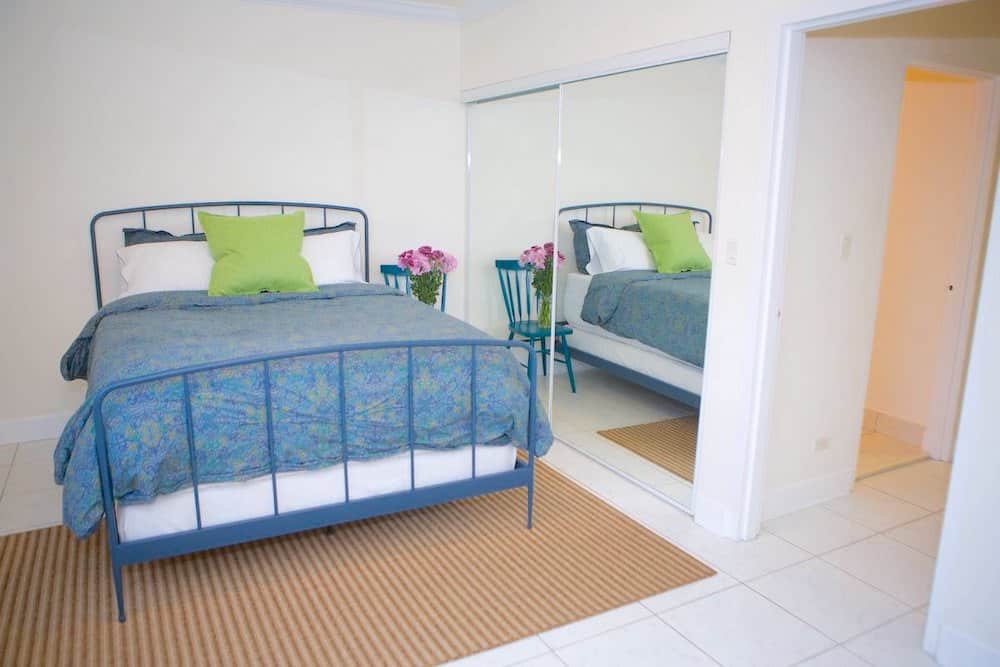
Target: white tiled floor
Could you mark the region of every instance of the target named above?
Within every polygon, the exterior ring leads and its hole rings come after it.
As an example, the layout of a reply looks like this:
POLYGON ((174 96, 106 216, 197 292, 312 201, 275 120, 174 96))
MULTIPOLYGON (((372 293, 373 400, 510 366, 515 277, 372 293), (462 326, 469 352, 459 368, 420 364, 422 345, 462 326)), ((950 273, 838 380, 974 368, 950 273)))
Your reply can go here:
POLYGON ((940 513, 925 508, 937 504, 948 465, 932 462, 920 463, 886 481, 877 475, 858 484, 852 495, 768 522, 757 540, 741 543, 719 538, 696 526, 689 517, 573 449, 556 444, 546 461, 647 526, 717 568, 717 576, 536 636, 541 643, 517 643, 459 661, 456 665, 794 665, 817 667, 885 666, 935 664, 922 650, 924 609, 933 574, 933 547, 940 530, 940 513), (908 501, 892 495, 889 488, 905 495, 908 501))
POLYGON ((884 472, 919 461, 927 459, 926 453, 918 446, 906 443, 879 432, 863 432, 860 438, 859 456, 856 471, 857 478, 861 479, 876 473, 884 472))
MULTIPOLYGON (((553 431, 560 439, 632 479, 686 507, 691 503, 691 483, 627 449, 599 435, 596 431, 679 417, 694 413, 692 409, 600 370, 581 363, 574 368, 578 391, 574 394, 570 390, 562 366, 557 367, 554 385, 554 402, 552 416, 553 431)), ((542 399, 546 400, 546 393, 542 391, 542 399)))
MULTIPOLYGON (((864 480, 850 496, 769 522, 756 540, 744 543, 721 539, 694 525, 689 516, 573 449, 557 442, 545 461, 653 530, 712 565, 720 572, 714 577, 458 661, 460 665, 557 667, 567 665, 791 665, 830 666, 935 664, 920 648, 941 516, 949 466, 929 461, 864 480)), ((0 447, 0 535, 59 523, 61 491, 52 481, 52 441, 0 447)))

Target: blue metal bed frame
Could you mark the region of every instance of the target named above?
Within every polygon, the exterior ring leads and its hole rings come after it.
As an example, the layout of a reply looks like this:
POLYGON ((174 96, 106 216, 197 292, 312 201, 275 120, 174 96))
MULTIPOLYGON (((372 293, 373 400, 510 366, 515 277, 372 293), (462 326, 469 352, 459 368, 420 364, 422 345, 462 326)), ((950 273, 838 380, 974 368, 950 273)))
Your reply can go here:
POLYGON ((239 217, 244 207, 279 208, 283 215, 287 209, 321 210, 323 223, 322 227, 308 227, 305 231, 320 229, 336 226, 339 222, 329 220, 329 212, 351 213, 360 216, 363 229, 364 267, 364 278, 367 282, 370 278, 369 255, 369 220, 367 214, 360 208, 341 205, 295 202, 242 200, 244 201, 221 201, 167 204, 117 209, 98 212, 90 221, 90 235, 94 281, 98 308, 103 307, 103 301, 96 231, 98 223, 120 216, 140 214, 142 229, 148 229, 148 214, 153 212, 175 210, 188 210, 189 214, 191 233, 195 233, 197 228, 196 210, 212 208, 234 208, 239 217))
MULTIPOLYGON (((521 487, 527 490, 527 528, 532 527, 536 438, 535 421, 537 383, 535 350, 523 342, 484 338, 362 342, 244 357, 223 362, 192 365, 119 381, 100 389, 93 398, 95 445, 100 474, 102 498, 119 621, 125 622, 125 609, 122 570, 124 566, 335 525, 343 523, 521 487), (185 426, 196 518, 196 529, 125 542, 120 539, 103 410, 105 399, 116 390, 178 377, 183 387, 185 426), (273 509, 271 515, 203 527, 199 497, 197 454, 191 402, 190 376, 196 373, 257 364, 263 367, 266 427, 273 509), (271 394, 271 365, 273 361, 337 354, 341 422, 337 426, 342 447, 345 501, 296 511, 282 512, 279 503, 271 394), (355 500, 350 498, 344 360, 345 354, 383 349, 405 349, 407 353, 407 446, 410 458, 410 490, 355 500), (415 450, 413 349, 426 347, 467 347, 470 351, 470 410, 471 478, 418 488, 415 473, 415 450), (477 406, 477 350, 481 347, 520 348, 526 353, 529 388, 527 411, 527 457, 517 459, 513 470, 486 475, 476 474, 477 406)), ((210 204, 184 204, 116 210, 97 214, 91 222, 92 249, 94 254, 95 281, 99 280, 97 249, 94 233, 95 222, 112 214, 133 213, 170 208, 196 208, 202 206, 233 206, 236 202, 214 202, 210 204)), ((365 261, 368 265, 367 217, 362 210, 348 207, 270 202, 240 202, 240 206, 308 206, 357 212, 363 216, 366 232, 365 261)), ((98 304, 102 295, 97 285, 98 304)))
MULTIPOLYGON (((693 408, 700 408, 700 396, 684 389, 581 350, 571 347, 572 355, 574 359, 604 370, 625 380, 641 386, 649 390, 693 408)), ((589 221, 591 209, 611 209, 611 226, 616 228, 616 211, 618 207, 636 207, 641 211, 644 207, 661 209, 665 213, 670 210, 686 210, 703 214, 707 217, 708 234, 713 232, 713 218, 711 212, 706 209, 680 204, 636 201, 632 202, 610 202, 579 204, 560 208, 559 215, 580 211, 584 212, 584 220, 589 221)), ((694 220, 692 222, 697 225, 700 221, 694 220)))

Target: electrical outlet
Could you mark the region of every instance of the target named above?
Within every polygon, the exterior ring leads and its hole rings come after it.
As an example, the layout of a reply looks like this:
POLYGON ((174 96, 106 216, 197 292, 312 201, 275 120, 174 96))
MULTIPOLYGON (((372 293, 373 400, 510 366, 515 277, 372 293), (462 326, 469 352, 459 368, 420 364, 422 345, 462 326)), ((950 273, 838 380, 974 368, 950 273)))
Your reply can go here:
POLYGON ((829 450, 831 446, 831 439, 828 437, 823 437, 816 439, 814 449, 816 452, 820 452, 829 450))

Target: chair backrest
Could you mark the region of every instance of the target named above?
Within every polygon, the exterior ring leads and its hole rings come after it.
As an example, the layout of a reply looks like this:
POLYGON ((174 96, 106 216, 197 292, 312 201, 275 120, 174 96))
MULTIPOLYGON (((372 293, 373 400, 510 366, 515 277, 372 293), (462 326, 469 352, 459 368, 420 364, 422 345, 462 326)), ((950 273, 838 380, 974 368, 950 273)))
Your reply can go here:
MULTIPOLYGON (((412 294, 410 279, 411 278, 409 270, 400 267, 394 264, 381 264, 380 269, 385 285, 404 292, 408 295, 412 294)), ((442 275, 442 282, 439 299, 439 306, 441 311, 445 312, 446 302, 447 274, 442 275)))
POLYGON ((509 323, 532 319, 533 311, 533 305, 537 297, 531 284, 533 276, 531 267, 521 266, 517 259, 504 259, 495 261, 496 268, 509 323))

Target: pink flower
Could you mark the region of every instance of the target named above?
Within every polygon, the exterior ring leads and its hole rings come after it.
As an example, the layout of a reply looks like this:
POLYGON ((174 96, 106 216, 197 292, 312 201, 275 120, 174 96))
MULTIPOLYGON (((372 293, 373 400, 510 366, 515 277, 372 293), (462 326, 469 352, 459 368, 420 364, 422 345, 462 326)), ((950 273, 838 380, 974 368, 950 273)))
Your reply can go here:
POLYGON ((443 273, 448 273, 456 269, 458 264, 457 259, 452 255, 441 250, 435 249, 426 244, 415 249, 407 250, 399 254, 397 261, 398 266, 409 271, 412 275, 416 276, 435 271, 443 273))
POLYGON ((457 268, 458 263, 456 258, 452 255, 448 253, 444 253, 440 261, 440 270, 444 273, 449 273, 457 268))

